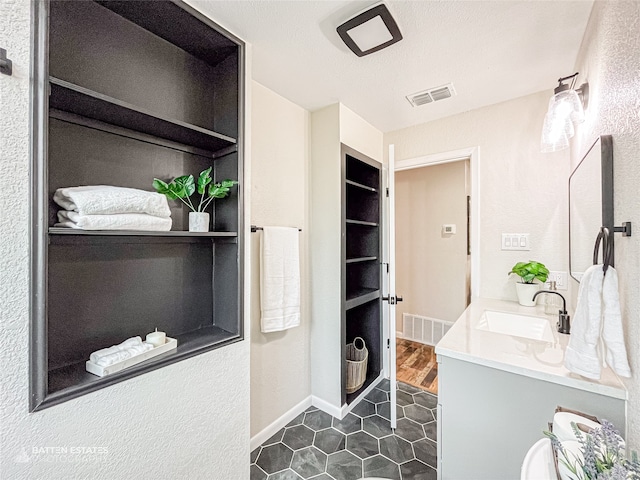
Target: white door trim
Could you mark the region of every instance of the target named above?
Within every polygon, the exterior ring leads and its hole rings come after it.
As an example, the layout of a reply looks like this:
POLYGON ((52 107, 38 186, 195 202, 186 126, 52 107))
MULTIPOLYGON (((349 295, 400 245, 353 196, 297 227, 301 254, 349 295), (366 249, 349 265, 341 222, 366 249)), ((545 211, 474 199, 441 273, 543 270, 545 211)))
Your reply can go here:
POLYGON ((471 194, 470 243, 471 241, 471 256, 470 260, 471 266, 471 298, 477 298, 480 294, 480 195, 479 179, 480 147, 476 146, 453 151, 445 152, 396 161, 394 170, 399 171, 452 162, 468 159, 470 160, 471 194))

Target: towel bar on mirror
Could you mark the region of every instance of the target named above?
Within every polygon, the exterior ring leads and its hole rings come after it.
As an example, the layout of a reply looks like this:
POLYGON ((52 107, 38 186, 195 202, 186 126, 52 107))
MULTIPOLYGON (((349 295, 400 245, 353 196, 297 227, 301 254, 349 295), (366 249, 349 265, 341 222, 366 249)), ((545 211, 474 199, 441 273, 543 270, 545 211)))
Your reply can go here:
MULTIPOLYGON (((254 233, 260 230, 262 230, 265 228, 259 226, 251 225, 251 232, 254 233)), ((298 227, 298 231, 300 232, 303 230, 299 228, 298 227)))

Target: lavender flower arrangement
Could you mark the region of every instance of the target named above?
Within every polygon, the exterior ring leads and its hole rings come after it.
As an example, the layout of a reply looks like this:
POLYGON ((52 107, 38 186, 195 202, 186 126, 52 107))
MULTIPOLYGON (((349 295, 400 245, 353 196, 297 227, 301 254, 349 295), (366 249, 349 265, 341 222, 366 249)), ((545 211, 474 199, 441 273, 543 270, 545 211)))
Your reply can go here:
POLYGON ((567 451, 554 433, 547 431, 543 432, 551 439, 552 446, 559 460, 570 472, 572 480, 640 480, 640 462, 636 452, 633 452, 630 459, 626 458, 624 441, 612 423, 602 419, 601 426, 588 433, 582 432, 573 421, 571 424, 580 446, 582 458, 567 451))

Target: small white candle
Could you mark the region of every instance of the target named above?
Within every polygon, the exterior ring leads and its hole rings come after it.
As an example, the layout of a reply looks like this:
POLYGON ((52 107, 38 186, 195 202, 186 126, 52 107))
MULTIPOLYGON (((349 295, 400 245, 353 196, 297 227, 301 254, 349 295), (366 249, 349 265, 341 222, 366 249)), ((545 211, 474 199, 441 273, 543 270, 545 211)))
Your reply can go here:
POLYGON ((165 332, 158 331, 156 327, 155 333, 154 331, 146 335, 146 342, 151 344, 155 347, 161 346, 166 343, 166 336, 165 332))

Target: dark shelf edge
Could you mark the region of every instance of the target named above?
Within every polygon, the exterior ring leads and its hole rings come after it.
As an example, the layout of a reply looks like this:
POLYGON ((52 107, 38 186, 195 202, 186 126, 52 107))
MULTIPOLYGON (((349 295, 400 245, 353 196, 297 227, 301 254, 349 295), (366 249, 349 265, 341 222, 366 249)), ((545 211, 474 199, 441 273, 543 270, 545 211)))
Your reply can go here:
POLYGON ((376 256, 369 256, 367 257, 360 257, 350 258, 346 259, 345 263, 348 264, 377 260, 379 258, 376 256))
POLYGON ((379 226, 379 223, 373 222, 359 221, 361 220, 346 219, 345 221, 347 224, 358 225, 375 227, 379 226))
POLYGON ((352 298, 348 298, 345 303, 345 309, 349 310, 356 307, 368 302, 380 298, 380 290, 374 290, 352 298))
POLYGON ((378 192, 378 189, 350 180, 346 179, 345 182, 348 186, 349 185, 360 188, 369 192, 378 192))
MULTIPOLYGON (((223 147, 237 144, 236 139, 227 136, 211 130, 179 120, 161 116, 154 113, 146 109, 75 84, 52 76, 49 76, 49 85, 68 91, 67 95, 74 95, 89 98, 98 103, 112 105, 111 109, 121 109, 132 114, 139 115, 143 118, 151 119, 159 124, 170 125, 183 131, 209 138, 213 141, 221 144, 218 148, 214 148, 213 151, 223 147)), ((89 116, 83 115, 85 112, 77 107, 63 107, 59 105, 52 108, 78 115, 87 118, 105 122, 105 118, 96 118, 89 116)), ((177 140, 171 136, 163 137, 146 130, 140 129, 146 134, 175 141, 177 140)), ((50 99, 50 105, 53 101, 53 88, 51 88, 50 99)), ((124 124, 113 124, 125 128, 129 128, 124 124)), ((193 145, 186 142, 178 142, 188 145, 193 145)), ((109 125, 114 123, 106 121, 109 125)))
MULTIPOLYGON (((198 336, 197 331, 178 336, 178 348, 174 351, 165 353, 134 366, 105 377, 98 377, 86 372, 90 379, 89 381, 71 386, 48 394, 40 404, 35 407, 32 411, 38 411, 104 388, 169 365, 192 357, 208 351, 214 350, 243 340, 243 335, 227 332, 213 326, 211 334, 205 336, 210 336, 215 340, 203 343, 199 341, 203 336, 198 336), (185 340, 181 344, 181 338, 188 338, 185 340)), ((75 367, 84 371, 85 367, 85 361, 77 363, 75 367)))
POLYGON ((206 238, 227 237, 238 237, 238 232, 200 232, 178 231, 140 231, 118 230, 84 230, 60 227, 49 227, 48 231, 49 235, 66 235, 89 236, 141 236, 164 237, 202 237, 206 238))
POLYGON ((377 379, 381 372, 381 371, 374 372, 368 370, 367 375, 365 382, 361 388, 351 394, 347 393, 346 396, 345 403, 348 405, 352 403, 361 393, 373 383, 373 381, 377 379))

